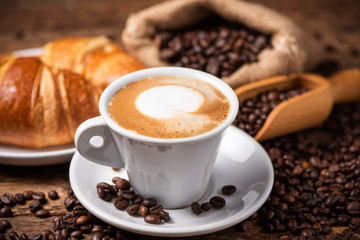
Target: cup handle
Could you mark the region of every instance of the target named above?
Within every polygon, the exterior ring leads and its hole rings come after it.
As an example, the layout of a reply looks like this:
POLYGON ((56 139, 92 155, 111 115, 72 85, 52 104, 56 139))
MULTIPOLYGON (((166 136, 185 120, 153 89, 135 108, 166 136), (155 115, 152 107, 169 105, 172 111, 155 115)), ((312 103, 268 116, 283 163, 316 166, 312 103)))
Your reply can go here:
POLYGON ((124 167, 124 163, 122 158, 117 148, 112 134, 109 128, 101 117, 99 116, 87 120, 80 125, 76 131, 75 136, 75 145, 78 152, 86 159, 99 164, 113 167, 120 168, 124 167))

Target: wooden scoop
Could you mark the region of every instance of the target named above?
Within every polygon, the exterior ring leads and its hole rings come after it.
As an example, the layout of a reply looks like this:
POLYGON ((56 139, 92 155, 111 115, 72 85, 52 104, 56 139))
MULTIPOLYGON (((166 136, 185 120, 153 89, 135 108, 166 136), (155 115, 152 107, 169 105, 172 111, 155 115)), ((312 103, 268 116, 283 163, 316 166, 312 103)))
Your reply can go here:
POLYGON ((310 90, 305 93, 291 98, 279 104, 271 111, 263 125, 254 137, 256 140, 260 141, 284 135, 319 125, 328 118, 335 103, 342 103, 360 100, 360 69, 348 69, 331 76, 328 80, 321 76, 313 74, 300 73, 296 73, 288 75, 273 77, 248 84, 235 89, 235 93, 237 94, 240 104, 246 100, 255 97, 261 93, 272 90, 280 90, 299 88, 306 88, 310 90))

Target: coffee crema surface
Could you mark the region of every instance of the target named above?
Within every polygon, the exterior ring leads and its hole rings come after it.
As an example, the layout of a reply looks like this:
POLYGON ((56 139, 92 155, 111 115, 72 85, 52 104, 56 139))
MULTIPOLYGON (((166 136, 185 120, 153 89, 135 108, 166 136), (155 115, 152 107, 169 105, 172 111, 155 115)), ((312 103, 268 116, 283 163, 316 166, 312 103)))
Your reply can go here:
POLYGON ((223 93, 207 82, 192 78, 169 76, 157 76, 155 77, 145 78, 139 81, 131 83, 117 92, 111 100, 108 107, 108 111, 112 119, 116 121, 121 127, 135 132, 141 135, 157 138, 182 138, 194 136, 210 131, 220 125, 228 116, 230 109, 230 104, 228 99, 223 93))

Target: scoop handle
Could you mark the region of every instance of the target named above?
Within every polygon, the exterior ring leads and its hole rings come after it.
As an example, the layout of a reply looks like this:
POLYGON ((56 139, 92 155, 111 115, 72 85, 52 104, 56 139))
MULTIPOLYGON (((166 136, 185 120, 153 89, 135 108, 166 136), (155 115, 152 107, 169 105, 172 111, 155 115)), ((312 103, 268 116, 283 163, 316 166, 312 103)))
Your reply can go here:
POLYGON ((345 103, 352 102, 360 100, 360 69, 354 68, 353 69, 349 69, 343 70, 329 77, 329 80, 331 88, 334 101, 334 103, 345 103))

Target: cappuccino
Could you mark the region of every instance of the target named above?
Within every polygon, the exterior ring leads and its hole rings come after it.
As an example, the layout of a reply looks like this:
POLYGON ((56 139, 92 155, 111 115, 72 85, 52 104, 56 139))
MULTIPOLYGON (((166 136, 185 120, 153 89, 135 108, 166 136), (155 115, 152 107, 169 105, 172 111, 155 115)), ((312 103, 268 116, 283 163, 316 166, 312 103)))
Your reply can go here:
POLYGON ((136 82, 131 83, 117 92, 109 102, 108 111, 112 119, 116 121, 119 126, 145 136, 157 138, 184 138, 198 135, 209 131, 215 128, 223 122, 228 116, 230 109, 230 105, 229 101, 225 95, 210 84, 200 80, 185 77, 163 76, 155 76, 157 77, 145 78, 136 82))

